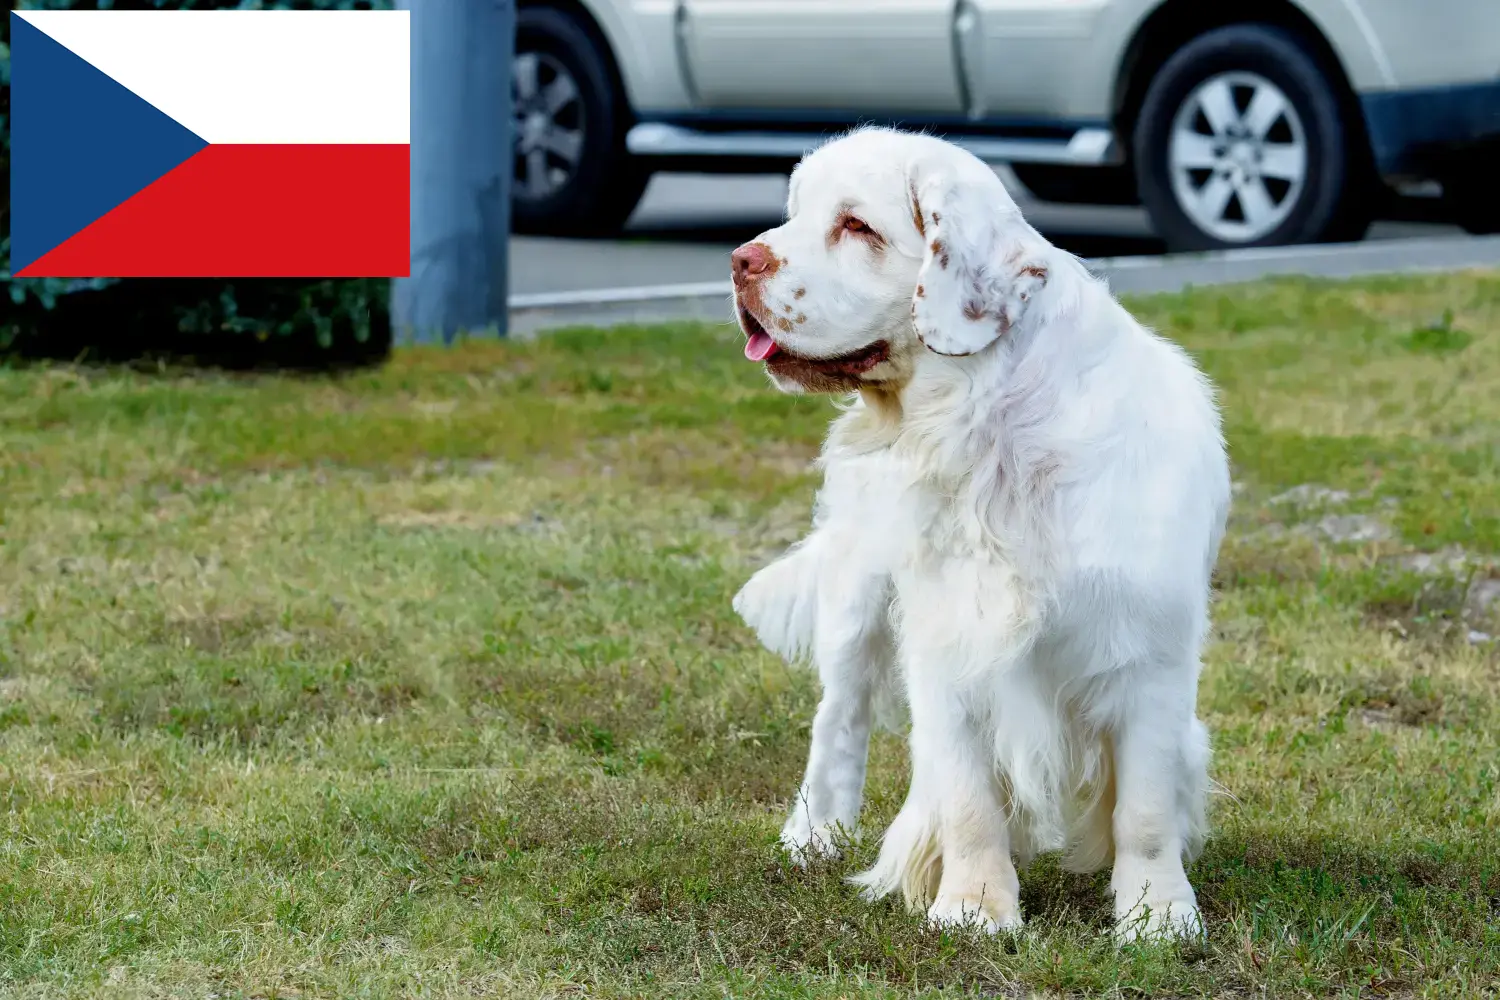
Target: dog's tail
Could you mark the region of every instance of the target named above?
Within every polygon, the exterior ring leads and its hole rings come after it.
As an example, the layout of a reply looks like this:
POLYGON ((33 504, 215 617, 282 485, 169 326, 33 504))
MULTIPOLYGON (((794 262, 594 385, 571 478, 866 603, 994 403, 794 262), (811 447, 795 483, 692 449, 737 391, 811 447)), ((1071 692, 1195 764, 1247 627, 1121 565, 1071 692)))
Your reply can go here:
POLYGON ((942 873, 942 863, 936 810, 910 797, 884 834, 876 862, 869 870, 851 877, 849 882, 860 887, 863 896, 870 901, 875 901, 899 890, 908 909, 914 912, 924 909, 935 899, 942 873))
POLYGON ((1091 873, 1111 865, 1114 855, 1113 816, 1117 799, 1116 783, 1112 746, 1107 738, 1097 738, 1091 754, 1086 758, 1084 778, 1080 785, 1075 812, 1069 826, 1069 839, 1061 867, 1070 872, 1091 873))
POLYGON ((817 614, 817 544, 814 538, 792 547, 779 559, 754 574, 733 599, 733 608, 755 633, 763 645, 791 662, 807 662, 812 657, 817 614))

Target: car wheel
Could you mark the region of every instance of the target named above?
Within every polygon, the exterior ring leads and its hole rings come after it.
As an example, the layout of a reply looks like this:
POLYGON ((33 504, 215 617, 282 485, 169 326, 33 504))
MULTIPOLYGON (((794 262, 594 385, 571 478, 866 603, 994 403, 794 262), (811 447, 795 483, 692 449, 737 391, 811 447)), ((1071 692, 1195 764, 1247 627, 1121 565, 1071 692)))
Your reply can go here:
POLYGON ((564 11, 548 7, 525 7, 518 11, 515 55, 512 68, 514 165, 512 200, 512 227, 517 231, 565 235, 608 234, 619 230, 638 202, 650 174, 626 152, 624 138, 630 116, 615 85, 608 54, 589 28, 564 11))
POLYGON ((1319 62, 1294 34, 1273 26, 1249 24, 1216 29, 1194 39, 1167 61, 1148 87, 1132 139, 1140 196, 1159 234, 1173 250, 1196 250, 1360 239, 1368 227, 1370 193, 1365 158, 1347 123, 1336 92, 1319 62))

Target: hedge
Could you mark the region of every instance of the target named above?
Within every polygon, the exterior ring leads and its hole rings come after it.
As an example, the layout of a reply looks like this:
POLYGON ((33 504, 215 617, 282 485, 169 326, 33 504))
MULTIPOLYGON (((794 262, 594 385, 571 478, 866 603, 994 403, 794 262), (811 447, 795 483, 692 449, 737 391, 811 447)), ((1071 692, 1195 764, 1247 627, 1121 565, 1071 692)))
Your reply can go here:
MULTIPOLYGON (((226 364, 360 362, 383 356, 390 344, 388 280, 291 280, 17 279, 10 276, 9 184, 0 195, 0 354, 14 354, 121 359, 144 354, 186 355, 226 364)), ((117 4, 110 0, 41 0, 19 4, 22 9, 101 9, 150 6, 171 9, 237 8, 350 9, 389 8, 389 0, 158 0, 145 4, 117 4)), ((0 172, 9 177, 10 17, 5 17, 0 32, 0 172)))

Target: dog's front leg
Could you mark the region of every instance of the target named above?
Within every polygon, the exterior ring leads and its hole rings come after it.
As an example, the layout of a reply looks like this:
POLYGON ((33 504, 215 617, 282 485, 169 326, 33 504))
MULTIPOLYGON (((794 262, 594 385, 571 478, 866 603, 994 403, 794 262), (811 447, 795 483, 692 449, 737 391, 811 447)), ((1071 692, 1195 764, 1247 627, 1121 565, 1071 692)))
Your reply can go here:
POLYGON ((881 567, 859 563, 860 544, 837 530, 824 528, 814 532, 777 561, 757 572, 733 599, 736 610, 767 647, 793 662, 809 655, 819 673, 823 692, 814 719, 807 767, 781 835, 781 842, 797 862, 837 853, 837 841, 855 833, 862 800, 876 688, 894 682, 894 647, 889 623, 890 581, 881 567))
POLYGON ((822 685, 822 695, 814 718, 806 772, 781 835, 781 842, 798 861, 837 854, 840 839, 854 836, 862 801, 876 687, 886 683, 895 665, 889 623, 889 583, 886 575, 845 566, 825 564, 818 580, 814 658, 822 685))

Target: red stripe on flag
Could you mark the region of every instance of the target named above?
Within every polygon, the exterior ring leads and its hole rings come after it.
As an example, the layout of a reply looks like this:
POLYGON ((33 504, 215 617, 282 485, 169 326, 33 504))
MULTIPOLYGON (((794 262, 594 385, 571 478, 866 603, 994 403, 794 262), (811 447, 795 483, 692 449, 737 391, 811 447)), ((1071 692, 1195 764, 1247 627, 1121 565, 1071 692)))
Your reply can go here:
POLYGON ((16 274, 20 277, 404 277, 410 273, 410 147, 386 144, 286 145, 210 145, 16 274))

